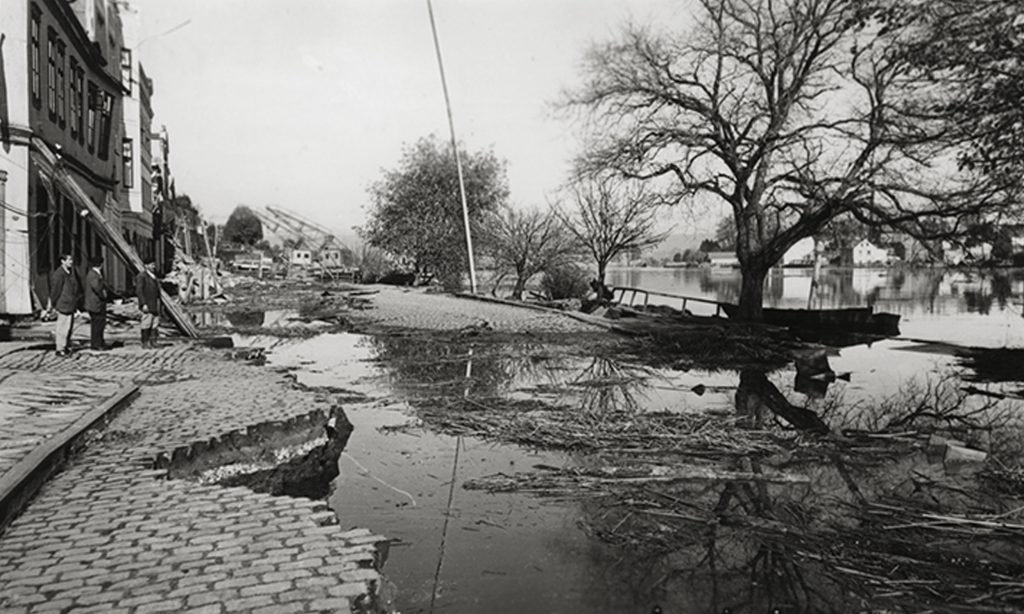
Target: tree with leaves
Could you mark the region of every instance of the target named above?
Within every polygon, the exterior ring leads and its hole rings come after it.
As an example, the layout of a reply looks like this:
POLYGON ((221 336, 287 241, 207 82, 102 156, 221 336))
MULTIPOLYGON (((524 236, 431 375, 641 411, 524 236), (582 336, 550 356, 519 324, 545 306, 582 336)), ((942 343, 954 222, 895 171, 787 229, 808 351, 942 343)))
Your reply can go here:
POLYGON ((224 240, 228 242, 251 247, 263 239, 262 223, 255 213, 248 206, 240 205, 233 210, 224 226, 224 240))
MULTIPOLYGON (((450 282, 459 278, 469 269, 457 170, 452 148, 431 135, 407 146, 397 168, 388 170, 369 189, 371 204, 361 234, 368 244, 386 251, 413 268, 417 274, 436 275, 450 282)), ((483 214, 496 211, 506 203, 509 194, 505 164, 488 151, 471 154, 460 149, 471 232, 476 236, 483 214)))
POLYGON ((529 210, 518 210, 506 205, 488 215, 483 219, 481 238, 482 251, 491 257, 498 281, 510 275, 515 278, 511 296, 521 301, 527 283, 533 276, 570 260, 576 248, 571 236, 567 234, 558 218, 551 211, 529 210))
POLYGON ((904 54, 892 52, 904 30, 887 26, 879 12, 880 0, 699 0, 700 15, 693 31, 682 35, 629 25, 617 40, 592 47, 585 60, 585 83, 567 97, 566 106, 585 110, 595 137, 578 162, 582 172, 612 169, 624 176, 666 185, 665 197, 675 202, 698 202, 697 194, 710 195, 727 205, 731 214, 742 275, 739 317, 760 320, 766 273, 797 240, 816 235, 831 219, 847 214, 867 225, 886 225, 917 237, 942 238, 964 232, 959 220, 1006 208, 1016 201, 1017 185, 955 164, 961 142, 949 131, 950 118, 922 111, 921 95, 944 96, 939 88, 921 92, 920 73, 904 54))
POLYGON ((890 28, 904 32, 895 51, 918 71, 929 87, 921 89, 917 99, 923 113, 931 113, 948 119, 948 125, 964 143, 957 161, 963 166, 997 174, 1010 173, 1018 176, 1024 172, 1024 27, 1024 3, 1017 0, 893 0, 880 9, 880 16, 890 28), (927 93, 937 88, 942 90, 943 96, 933 97, 927 93))
POLYGON ((553 211, 584 251, 593 258, 597 266, 597 281, 603 285, 608 264, 618 255, 656 245, 668 237, 669 231, 657 231, 659 217, 664 208, 660 195, 648 190, 642 182, 624 180, 612 174, 581 176, 568 187, 570 203, 557 205, 553 211))

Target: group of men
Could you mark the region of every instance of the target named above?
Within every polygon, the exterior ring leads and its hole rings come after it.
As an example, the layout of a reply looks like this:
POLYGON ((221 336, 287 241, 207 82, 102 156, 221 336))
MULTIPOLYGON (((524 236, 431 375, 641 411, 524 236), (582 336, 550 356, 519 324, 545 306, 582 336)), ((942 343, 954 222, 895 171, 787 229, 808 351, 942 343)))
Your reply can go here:
MULTIPOLYGON (((56 312, 56 322, 54 330, 56 353, 60 356, 68 356, 71 337, 76 313, 83 309, 89 314, 90 328, 90 346, 92 350, 104 351, 110 348, 104 340, 107 306, 112 296, 102 272, 103 258, 99 257, 91 258, 83 285, 74 267, 74 257, 70 254, 63 254, 58 267, 51 276, 47 311, 56 312)), ((142 314, 140 328, 142 346, 146 348, 156 347, 157 331, 159 319, 160 286, 155 271, 155 263, 152 259, 145 261, 144 268, 135 278, 135 291, 142 314)))

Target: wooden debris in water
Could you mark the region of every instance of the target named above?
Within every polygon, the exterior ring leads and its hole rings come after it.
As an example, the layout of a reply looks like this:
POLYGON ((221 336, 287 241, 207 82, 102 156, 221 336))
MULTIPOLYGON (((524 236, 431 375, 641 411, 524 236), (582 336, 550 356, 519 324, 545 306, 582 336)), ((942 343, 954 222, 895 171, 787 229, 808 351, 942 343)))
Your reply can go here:
POLYGON ((417 411, 425 422, 449 434, 485 437, 532 447, 611 454, 618 453, 720 458, 735 455, 765 456, 784 450, 781 442, 799 435, 767 430, 737 428, 737 419, 700 413, 612 411, 583 411, 573 408, 502 399, 473 400, 446 398, 418 404, 417 411))

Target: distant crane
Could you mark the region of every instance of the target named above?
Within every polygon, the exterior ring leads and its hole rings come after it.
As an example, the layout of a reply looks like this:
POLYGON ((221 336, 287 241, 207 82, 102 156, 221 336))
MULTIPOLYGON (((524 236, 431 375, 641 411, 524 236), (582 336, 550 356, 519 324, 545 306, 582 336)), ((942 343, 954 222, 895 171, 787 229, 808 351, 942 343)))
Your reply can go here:
POLYGON ((339 273, 350 273, 354 263, 354 256, 351 250, 337 239, 334 232, 322 225, 298 214, 278 207, 269 206, 253 210, 267 231, 280 237, 290 252, 287 263, 289 267, 293 266, 319 268, 325 276, 332 277, 339 273))

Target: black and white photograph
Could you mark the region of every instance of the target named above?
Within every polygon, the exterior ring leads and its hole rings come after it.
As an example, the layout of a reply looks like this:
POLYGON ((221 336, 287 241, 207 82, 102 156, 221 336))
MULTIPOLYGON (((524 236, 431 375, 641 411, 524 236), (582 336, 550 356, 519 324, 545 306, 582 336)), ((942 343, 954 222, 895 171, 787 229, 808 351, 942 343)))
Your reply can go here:
POLYGON ((0 614, 231 614, 1024 614, 1024 3, 1020 0, 0 0, 0 614))

